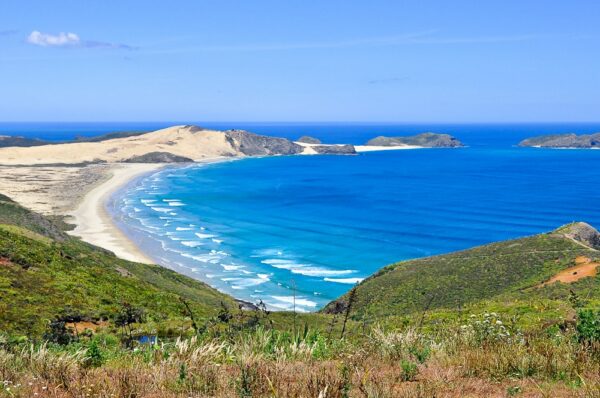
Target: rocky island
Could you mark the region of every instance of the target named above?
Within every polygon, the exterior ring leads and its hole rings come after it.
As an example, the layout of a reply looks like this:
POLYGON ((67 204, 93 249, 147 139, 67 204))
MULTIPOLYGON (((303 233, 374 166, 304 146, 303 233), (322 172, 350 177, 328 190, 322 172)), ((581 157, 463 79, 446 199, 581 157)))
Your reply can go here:
POLYGON ((307 136, 302 136, 297 140, 295 141, 299 143, 310 144, 316 144, 314 145, 322 144, 321 140, 318 139, 313 137, 307 136))
POLYGON ((558 148, 596 149, 600 149, 600 133, 596 133, 587 135, 579 135, 572 133, 568 133, 566 134, 560 134, 544 135, 528 138, 522 141, 518 145, 521 147, 558 148))
POLYGON ((368 141, 364 146, 393 147, 403 147, 407 146, 429 148, 447 148, 462 147, 465 145, 452 135, 427 132, 411 136, 401 136, 393 137, 379 136, 368 141))

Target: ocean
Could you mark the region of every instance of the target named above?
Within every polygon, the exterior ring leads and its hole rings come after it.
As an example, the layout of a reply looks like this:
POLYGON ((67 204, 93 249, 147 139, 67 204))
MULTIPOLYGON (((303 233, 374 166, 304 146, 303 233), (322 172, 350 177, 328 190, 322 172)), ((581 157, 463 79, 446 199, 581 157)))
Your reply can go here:
MULTIPOLYGON (((600 228, 600 151, 521 148, 515 146, 521 139, 535 135, 566 132, 589 133, 600 131, 600 124, 360 124, 240 123, 192 123, 213 128, 243 128, 256 133, 293 138, 309 134, 327 143, 362 143, 378 135, 406 135, 429 131, 452 134, 469 146, 456 149, 422 149, 363 153, 357 156, 295 156, 245 159, 198 166, 170 167, 135 180, 112 196, 106 206, 117 223, 146 253, 160 264, 203 281, 238 298, 254 302, 262 300, 272 309, 290 310, 295 302, 297 311, 315 311, 382 267, 398 261, 465 249, 477 245, 544 232, 573 221, 585 221, 600 228)), ((78 135, 95 135, 113 131, 157 129, 174 123, 144 123, 0 124, 0 132, 62 141, 78 135)))

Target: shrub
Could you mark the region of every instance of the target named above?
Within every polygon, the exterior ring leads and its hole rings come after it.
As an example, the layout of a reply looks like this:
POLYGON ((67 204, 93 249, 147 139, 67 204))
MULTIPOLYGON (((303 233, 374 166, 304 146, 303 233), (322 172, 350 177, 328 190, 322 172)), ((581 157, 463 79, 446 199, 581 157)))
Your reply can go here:
POLYGON ((97 367, 101 366, 104 362, 104 357, 96 341, 92 340, 86 352, 83 363, 85 367, 97 367))
POLYGON ((590 343, 596 341, 600 341, 600 311, 594 313, 593 310, 588 309, 586 310, 580 310, 578 311, 576 328, 578 336, 579 342, 586 342, 590 343))
POLYGON ((477 345, 494 342, 509 341, 519 336, 518 332, 513 330, 504 323, 498 314, 494 313, 485 313, 480 315, 471 315, 467 324, 461 326, 462 331, 468 335, 472 340, 473 343, 477 345))
POLYGON ((418 369, 417 365, 411 362, 406 360, 402 360, 401 363, 402 372, 400 376, 401 380, 404 381, 413 381, 417 375, 418 373, 418 369))

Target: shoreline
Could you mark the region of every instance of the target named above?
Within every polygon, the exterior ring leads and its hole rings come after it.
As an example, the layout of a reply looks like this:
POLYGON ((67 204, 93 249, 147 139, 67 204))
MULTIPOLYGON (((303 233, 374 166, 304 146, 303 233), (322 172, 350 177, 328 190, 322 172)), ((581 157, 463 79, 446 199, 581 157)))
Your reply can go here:
MULTIPOLYGON (((89 243, 113 252, 117 257, 130 261, 148 264, 158 264, 150 257, 120 228, 106 208, 107 201, 114 193, 135 179, 159 170, 169 166, 178 165, 171 163, 118 163, 112 165, 106 172, 107 178, 94 186, 90 187, 81 200, 75 205, 75 209, 68 213, 70 220, 76 227, 69 234, 89 243)), ((194 162, 195 165, 207 164, 233 160, 230 158, 216 157, 194 162)))
POLYGON ((78 237, 88 243, 101 247, 114 253, 117 257, 131 261, 149 264, 155 264, 153 260, 140 250, 130 238, 125 235, 112 219, 105 207, 105 203, 111 195, 134 179, 143 175, 163 168, 166 164, 116 164, 107 171, 108 178, 91 188, 77 205, 75 209, 68 214, 76 227, 68 234, 78 237))

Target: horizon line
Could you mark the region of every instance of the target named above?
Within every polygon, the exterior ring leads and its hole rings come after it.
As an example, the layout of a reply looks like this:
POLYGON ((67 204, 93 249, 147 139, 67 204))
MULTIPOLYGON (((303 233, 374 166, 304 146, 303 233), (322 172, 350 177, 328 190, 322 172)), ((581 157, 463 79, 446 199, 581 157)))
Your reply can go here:
POLYGON ((101 123, 174 123, 174 125, 183 124, 208 123, 249 123, 288 124, 387 124, 489 124, 588 124, 600 124, 600 120, 579 120, 575 121, 561 120, 520 121, 450 121, 377 121, 353 120, 346 121, 344 120, 326 120, 322 121, 316 120, 307 121, 291 120, 284 120, 280 121, 274 120, 46 120, 36 121, 14 120, 0 120, 0 124, 28 124, 37 124, 50 123, 57 124, 88 123, 92 124, 101 123))

